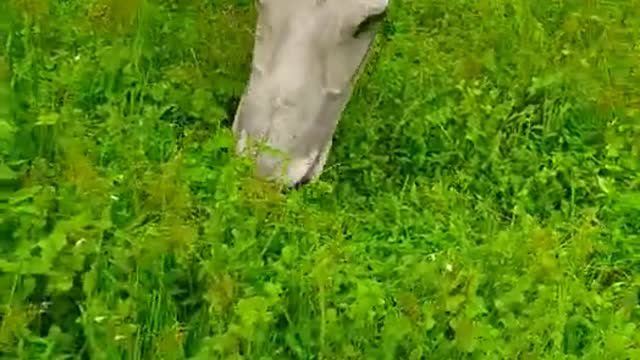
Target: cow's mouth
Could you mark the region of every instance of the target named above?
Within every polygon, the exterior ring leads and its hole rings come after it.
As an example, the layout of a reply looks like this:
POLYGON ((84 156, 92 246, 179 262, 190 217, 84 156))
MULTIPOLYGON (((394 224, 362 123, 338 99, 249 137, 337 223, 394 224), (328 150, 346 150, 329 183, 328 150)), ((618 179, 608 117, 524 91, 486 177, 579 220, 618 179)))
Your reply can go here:
POLYGON ((319 166, 321 155, 321 153, 318 153, 311 164, 311 165, 305 174, 298 182, 294 184, 294 188, 297 189, 301 188, 301 187, 310 183, 314 176, 317 172, 317 167, 319 166))

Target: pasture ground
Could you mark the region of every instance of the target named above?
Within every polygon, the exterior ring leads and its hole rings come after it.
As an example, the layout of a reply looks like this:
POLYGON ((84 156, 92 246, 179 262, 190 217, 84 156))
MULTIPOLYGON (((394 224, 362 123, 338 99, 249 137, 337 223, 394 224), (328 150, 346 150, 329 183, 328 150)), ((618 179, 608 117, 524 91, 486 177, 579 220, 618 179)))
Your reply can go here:
POLYGON ((2 185, 0 207, 0 358, 13 359, 640 359, 640 0, 395 0, 371 59, 340 124, 327 170, 318 183, 284 196, 251 179, 250 165, 231 156, 230 117, 249 73, 254 13, 251 0, 7 0, 0 2, 0 181, 2 185))

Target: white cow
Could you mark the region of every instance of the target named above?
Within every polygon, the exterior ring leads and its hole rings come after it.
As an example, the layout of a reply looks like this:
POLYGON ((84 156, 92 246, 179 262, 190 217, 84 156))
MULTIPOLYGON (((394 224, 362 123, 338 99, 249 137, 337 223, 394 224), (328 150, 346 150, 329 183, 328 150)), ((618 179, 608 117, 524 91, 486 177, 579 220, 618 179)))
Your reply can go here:
POLYGON ((366 59, 379 23, 388 8, 388 0, 256 0, 258 12, 251 73, 248 85, 238 107, 232 128, 237 140, 236 153, 255 156, 257 173, 259 177, 282 182, 287 186, 292 187, 310 182, 317 178, 325 165, 337 124, 351 95, 353 86, 366 59))

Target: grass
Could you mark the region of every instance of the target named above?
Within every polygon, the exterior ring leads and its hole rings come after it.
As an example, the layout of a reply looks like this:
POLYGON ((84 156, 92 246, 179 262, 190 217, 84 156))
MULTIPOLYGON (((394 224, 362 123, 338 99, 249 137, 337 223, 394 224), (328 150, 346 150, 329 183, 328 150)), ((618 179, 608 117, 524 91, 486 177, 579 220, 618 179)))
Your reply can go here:
POLYGON ((640 2, 636 0, 395 0, 372 57, 339 126, 328 166, 320 181, 286 196, 250 178, 251 165, 233 156, 230 120, 248 75, 255 11, 250 0, 11 0, 0 2, 0 183, 0 317, 0 358, 14 359, 640 359, 640 2))

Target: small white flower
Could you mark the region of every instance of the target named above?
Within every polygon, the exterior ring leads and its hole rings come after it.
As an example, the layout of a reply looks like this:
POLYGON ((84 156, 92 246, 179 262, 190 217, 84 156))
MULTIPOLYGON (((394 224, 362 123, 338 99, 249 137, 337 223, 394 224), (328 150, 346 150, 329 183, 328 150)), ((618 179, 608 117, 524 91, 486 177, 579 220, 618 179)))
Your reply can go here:
POLYGON ((445 267, 445 268, 447 272, 451 272, 453 269, 452 265, 447 263, 445 267))
POLYGON ((40 305, 40 313, 43 313, 47 311, 51 305, 53 303, 46 301, 42 301, 40 305))

